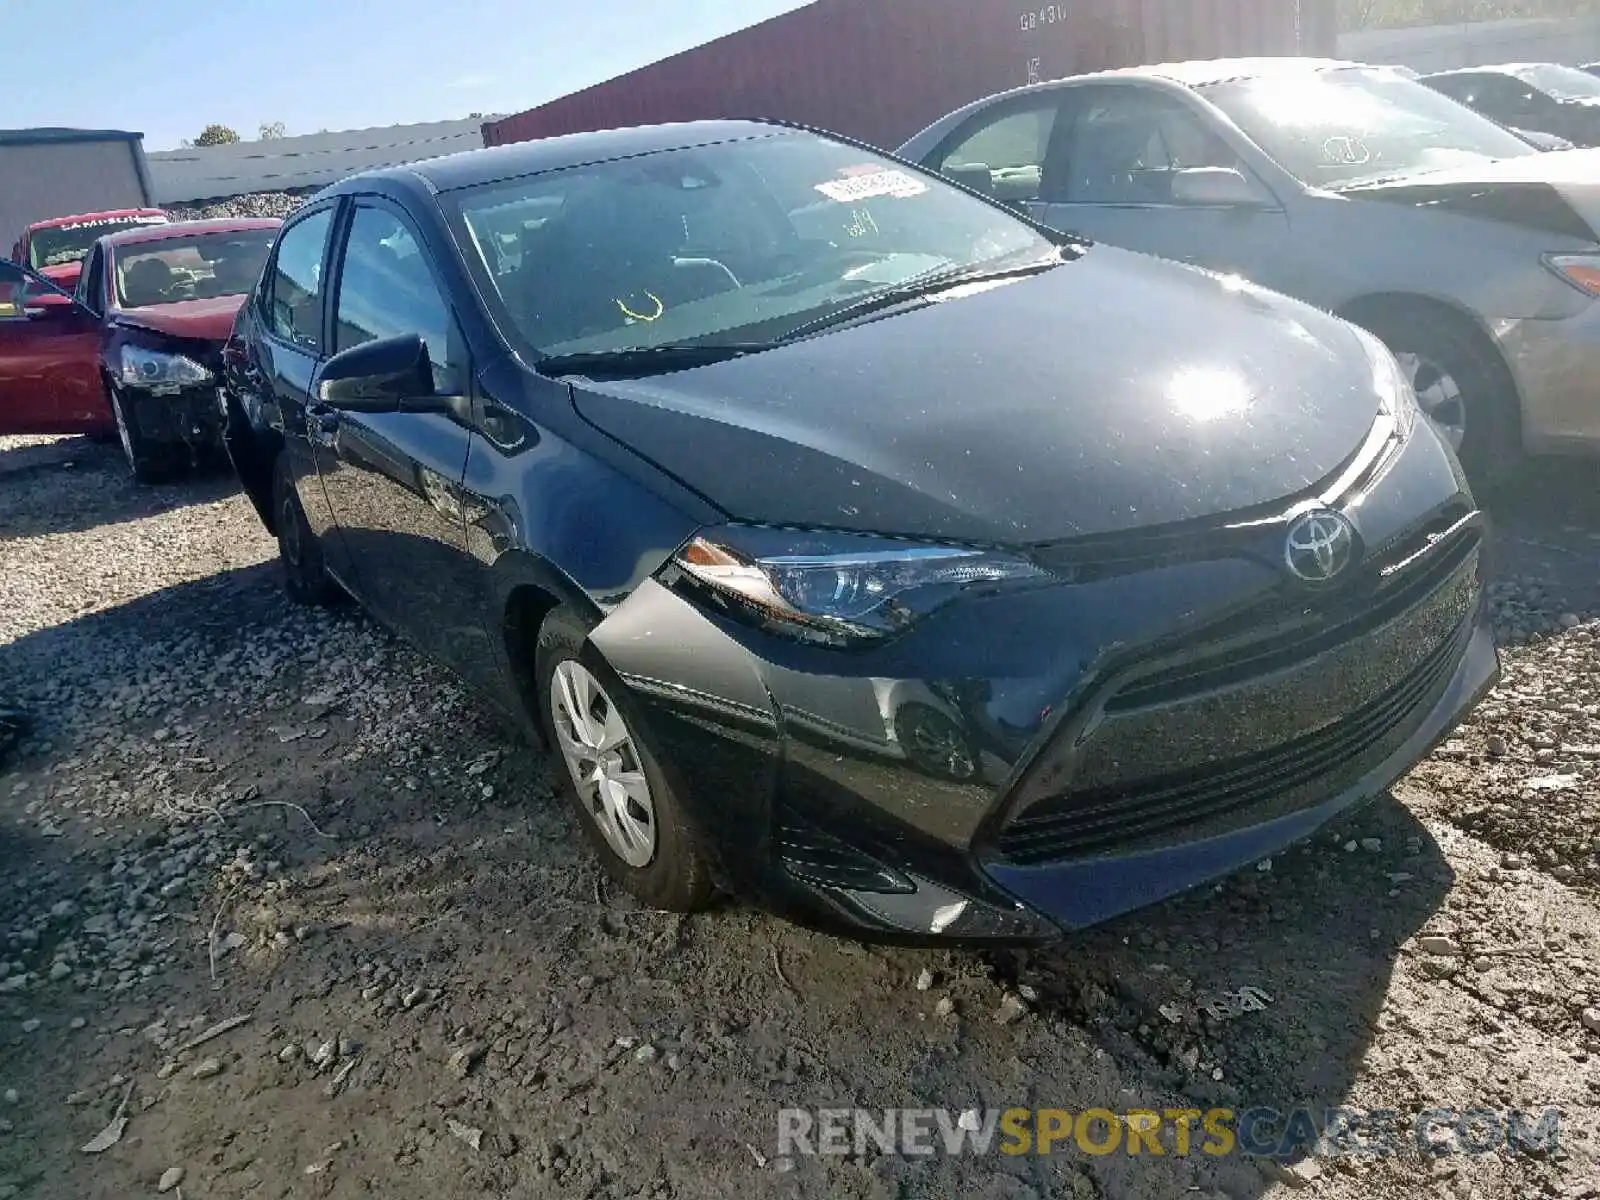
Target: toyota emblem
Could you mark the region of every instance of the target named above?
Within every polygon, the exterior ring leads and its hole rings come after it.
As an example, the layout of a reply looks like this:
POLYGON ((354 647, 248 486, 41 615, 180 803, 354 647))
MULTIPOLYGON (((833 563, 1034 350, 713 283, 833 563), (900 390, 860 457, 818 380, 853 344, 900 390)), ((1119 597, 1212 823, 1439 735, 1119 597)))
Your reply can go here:
POLYGON ((1320 584, 1332 580, 1346 569, 1354 557, 1356 540, 1353 525, 1343 514, 1330 510, 1317 510, 1303 514, 1294 520, 1289 527, 1285 544, 1285 563, 1294 575, 1307 583, 1320 584))

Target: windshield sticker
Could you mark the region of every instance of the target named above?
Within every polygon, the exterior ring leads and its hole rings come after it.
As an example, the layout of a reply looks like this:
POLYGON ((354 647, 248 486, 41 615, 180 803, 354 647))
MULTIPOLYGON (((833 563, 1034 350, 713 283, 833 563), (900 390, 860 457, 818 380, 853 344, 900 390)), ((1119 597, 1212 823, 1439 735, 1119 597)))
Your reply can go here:
POLYGON ((119 217, 109 217, 55 226, 53 228, 65 230, 73 230, 111 225, 151 225, 168 223, 165 216, 150 216, 136 217, 123 216, 119 217))
POLYGON ((865 199, 877 197, 906 198, 922 194, 928 190, 928 184, 901 170, 872 168, 860 173, 855 173, 846 178, 833 180, 815 185, 815 189, 830 199, 842 203, 853 203, 865 199))
POLYGON ((1337 135, 1327 138, 1322 147, 1324 161, 1330 165, 1364 165, 1371 161, 1371 151, 1359 136, 1337 135))

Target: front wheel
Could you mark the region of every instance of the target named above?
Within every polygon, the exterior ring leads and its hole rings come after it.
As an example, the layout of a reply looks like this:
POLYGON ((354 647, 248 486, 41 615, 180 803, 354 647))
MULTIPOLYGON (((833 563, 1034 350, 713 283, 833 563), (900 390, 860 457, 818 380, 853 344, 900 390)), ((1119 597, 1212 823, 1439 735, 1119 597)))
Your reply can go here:
POLYGON ((129 411, 126 399, 114 386, 110 391, 109 397, 117 434, 128 467, 136 482, 149 485, 164 482, 177 473, 182 463, 180 448, 151 440, 139 431, 136 419, 129 411))
POLYGON ((584 661, 583 650, 589 627, 572 609, 560 608, 543 621, 536 649, 537 696, 549 742, 562 759, 563 788, 606 871, 639 901, 659 909, 689 913, 706 907, 714 894, 709 865, 680 803, 644 740, 642 730, 615 674, 584 661))
POLYGON ((1472 484, 1487 487, 1504 481, 1521 460, 1521 422, 1514 388, 1504 369, 1464 331, 1423 311, 1387 322, 1374 331, 1392 351, 1415 390, 1420 406, 1457 454, 1472 484))
POLYGON ((341 597, 340 588, 326 571, 320 546, 306 518, 296 490, 287 452, 283 450, 276 461, 273 478, 273 512, 280 557, 285 575, 285 588, 291 598, 298 603, 310 606, 326 606, 336 603, 341 597))

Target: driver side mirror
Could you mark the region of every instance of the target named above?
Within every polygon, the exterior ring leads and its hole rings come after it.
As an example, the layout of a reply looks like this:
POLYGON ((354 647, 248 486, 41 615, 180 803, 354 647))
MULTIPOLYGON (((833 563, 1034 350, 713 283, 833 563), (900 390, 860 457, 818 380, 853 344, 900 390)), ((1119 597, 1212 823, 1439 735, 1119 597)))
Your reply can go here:
POLYGON ((447 408, 436 392, 430 354, 420 334, 406 334, 364 342, 332 356, 323 367, 316 385, 317 398, 328 407, 353 412, 437 412, 447 408))
POLYGON ((1197 167, 1180 169, 1174 172, 1171 179, 1171 201, 1176 204, 1213 207, 1268 208, 1277 206, 1265 189, 1236 169, 1225 167, 1197 167))
POLYGON ((31 319, 48 319, 62 317, 78 311, 75 301, 63 293, 45 292, 40 294, 25 295, 23 312, 25 316, 31 319))

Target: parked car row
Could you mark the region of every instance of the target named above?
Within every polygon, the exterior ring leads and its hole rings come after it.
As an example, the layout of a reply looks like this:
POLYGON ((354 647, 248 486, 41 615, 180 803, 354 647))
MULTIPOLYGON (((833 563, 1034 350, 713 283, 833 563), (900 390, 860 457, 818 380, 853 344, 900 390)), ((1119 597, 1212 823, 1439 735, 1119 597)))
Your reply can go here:
POLYGON ((1499 675, 1483 592, 1487 526, 1469 480, 1493 481, 1522 452, 1600 447, 1592 385, 1600 343, 1600 209, 1593 152, 1549 152, 1394 69, 1298 59, 1169 64, 1038 84, 963 107, 889 155, 850 140, 774 122, 726 121, 566 136, 360 174, 317 193, 269 235, 219 355, 186 349, 159 310, 230 292, 208 250, 179 297, 153 273, 141 304, 103 280, 183 225, 100 241, 71 308, 105 301, 99 366, 114 399, 152 372, 141 402, 109 406, 135 429, 165 394, 198 423, 207 389, 239 482, 279 545, 289 595, 315 605, 350 597, 441 661, 553 748, 581 828, 612 875, 645 903, 689 911, 727 890, 816 924, 893 939, 1042 940, 1138 907, 1269 855, 1390 784, 1447 734, 1499 675))
POLYGON ((1600 147, 1600 79, 1583 69, 1549 63, 1508 63, 1445 71, 1422 76, 1420 82, 1502 123, 1560 138, 1577 147, 1600 147))
POLYGON ((1592 382, 1600 368, 1600 154, 1586 150, 1540 153, 1496 123, 1389 68, 1304 58, 1159 65, 1043 83, 975 102, 933 124, 899 149, 899 155, 1014 205, 1053 226, 1242 277, 1344 316, 1376 334, 1397 355, 1423 406, 1480 483, 1502 477, 1524 451, 1594 453, 1600 449, 1600 408, 1592 382))
MULTIPOLYGON (((221 351, 243 297, 256 283, 278 224, 276 218, 175 222, 131 217, 114 232, 101 232, 86 244, 82 258, 71 263, 76 279, 70 296, 43 272, 70 265, 49 260, 38 274, 15 261, 0 263, 0 434, 71 433, 118 437, 131 473, 142 483, 157 482, 221 448, 215 390, 221 351)), ((36 257, 45 243, 36 236, 27 243, 36 257)))
MULTIPOLYGON (((578 135, 485 150, 353 177, 316 195, 286 221, 224 352, 225 443, 244 488, 278 543, 290 595, 315 604, 352 596, 548 741, 584 833, 614 878, 648 904, 687 911, 726 890, 819 925, 893 939, 1040 940, 1127 911, 1259 859, 1389 785, 1446 733, 1498 676, 1483 594, 1484 520, 1449 443, 1450 422, 1421 417, 1411 374, 1373 334, 1318 308, 1246 281, 1060 232, 1051 189, 1155 226, 1179 253, 1185 204, 1210 210, 1213 241, 1276 219, 1266 254, 1288 252, 1291 214, 1267 202, 1260 148, 1239 169, 1204 152, 1206 107, 1193 87, 1148 72, 1030 92, 957 117, 929 154, 975 189, 860 144, 783 124, 727 121, 578 135), (1182 147, 1196 159, 1053 156, 1080 122, 1115 145, 1182 147)), ((1321 122, 1323 96, 1306 118, 1314 144, 1347 135, 1321 122)), ((1383 131, 1366 150, 1394 157, 1410 145, 1383 131)), ((1491 124, 1485 149, 1532 149, 1491 124)), ((1477 118, 1413 83, 1413 93, 1477 118)))

